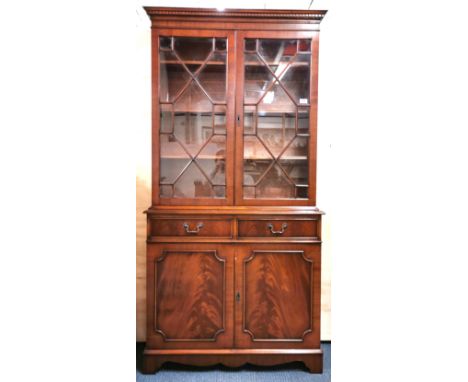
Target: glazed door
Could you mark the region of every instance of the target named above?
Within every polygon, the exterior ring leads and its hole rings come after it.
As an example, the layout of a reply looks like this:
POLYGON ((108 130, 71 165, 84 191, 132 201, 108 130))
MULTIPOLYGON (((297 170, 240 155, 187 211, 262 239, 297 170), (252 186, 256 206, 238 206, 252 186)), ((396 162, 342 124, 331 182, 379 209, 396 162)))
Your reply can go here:
POLYGON ((232 32, 208 30, 161 30, 153 29, 153 78, 157 83, 153 85, 153 126, 158 127, 154 129, 153 144, 153 204, 190 205, 214 205, 233 204, 233 168, 235 84, 235 56, 233 48, 235 44, 232 32))
POLYGON ((236 255, 236 272, 235 345, 239 348, 320 348, 320 247, 316 245, 277 244, 277 245, 246 244, 240 245, 236 255))
POLYGON ((247 205, 315 205, 316 129, 317 99, 317 72, 318 32, 272 32, 250 31, 238 33, 237 54, 238 58, 236 108, 237 121, 236 136, 236 204, 247 205))
POLYGON ((148 311, 147 334, 148 346, 162 349, 213 348, 232 347, 233 341, 233 257, 231 247, 225 245, 209 244, 148 244, 147 285, 147 307, 148 311))

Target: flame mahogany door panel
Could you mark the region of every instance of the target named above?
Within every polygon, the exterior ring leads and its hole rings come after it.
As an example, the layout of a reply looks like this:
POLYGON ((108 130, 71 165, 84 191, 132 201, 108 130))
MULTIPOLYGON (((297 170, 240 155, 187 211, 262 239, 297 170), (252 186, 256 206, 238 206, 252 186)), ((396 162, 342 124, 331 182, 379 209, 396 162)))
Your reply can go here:
POLYGON ((264 245, 256 244, 254 245, 239 245, 236 258, 235 346, 239 348, 320 348, 320 244, 303 245, 291 244, 264 245))
POLYGON ((148 300, 147 345, 163 349, 176 348, 210 348, 233 347, 233 259, 231 247, 226 245, 210 244, 148 244, 148 275, 147 296, 148 300))

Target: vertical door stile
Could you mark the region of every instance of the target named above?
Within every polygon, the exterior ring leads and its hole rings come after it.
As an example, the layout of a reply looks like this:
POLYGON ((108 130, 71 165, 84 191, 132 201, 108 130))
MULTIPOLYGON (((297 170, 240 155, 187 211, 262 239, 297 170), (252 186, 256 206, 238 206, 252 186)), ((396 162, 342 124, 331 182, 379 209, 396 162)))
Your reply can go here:
POLYGON ((235 140, 236 144, 235 163, 235 199, 234 203, 237 205, 242 204, 243 163, 243 127, 244 123, 243 110, 244 77, 243 72, 244 61, 243 56, 243 32, 239 31, 236 31, 236 88, 235 107, 236 111, 235 116, 235 140))
POLYGON ((234 192, 235 188, 235 166, 236 162, 235 158, 236 142, 236 138, 235 134, 236 130, 236 98, 236 62, 237 58, 236 51, 236 45, 235 32, 230 31, 228 35, 228 45, 227 49, 228 61, 227 113, 226 117, 227 131, 227 153, 226 157, 227 163, 226 179, 227 189, 227 199, 228 205, 233 205, 235 198, 234 192))

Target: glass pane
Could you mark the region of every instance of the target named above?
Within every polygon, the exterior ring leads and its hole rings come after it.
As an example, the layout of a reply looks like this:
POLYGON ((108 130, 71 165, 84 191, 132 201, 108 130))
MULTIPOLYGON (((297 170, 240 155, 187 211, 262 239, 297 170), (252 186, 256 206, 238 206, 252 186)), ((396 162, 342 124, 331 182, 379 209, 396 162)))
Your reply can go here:
POLYGON ((162 197, 169 198, 173 196, 173 186, 171 185, 160 185, 160 196, 162 197))
POLYGON ((310 52, 311 50, 311 40, 299 40, 298 48, 300 52, 310 52))
POLYGON ((256 185, 260 178, 269 168, 274 162, 273 158, 265 148, 263 144, 254 136, 244 136, 244 185, 256 185))
POLYGON ((255 198, 255 187, 253 187, 247 186, 249 187, 244 186, 243 190, 244 194, 244 198, 249 199, 251 199, 255 198))
POLYGON ((199 165, 210 180, 212 184, 219 185, 225 185, 225 171, 226 149, 226 137, 222 135, 217 135, 212 137, 208 143, 199 154, 196 160, 198 165, 199 165))
POLYGON ((217 106, 214 106, 214 134, 221 135, 226 135, 226 106, 219 105, 215 105, 217 106))
POLYGON ((263 112, 283 112, 296 113, 296 106, 288 94, 281 86, 277 83, 269 90, 261 101, 258 105, 258 111, 259 115, 263 112))
POLYGON ((171 51, 160 51, 160 79, 159 83, 160 91, 160 102, 172 102, 173 100, 188 82, 190 81, 191 77, 180 61, 175 56, 171 51))
POLYGON ((251 39, 245 41, 244 71, 245 75, 244 94, 244 169, 243 186, 244 198, 283 199, 308 198, 309 174, 309 141, 310 67, 310 40, 251 39))
POLYGON ((310 103, 309 97, 310 89, 310 54, 304 54, 299 56, 305 60, 303 61, 297 61, 290 65, 289 67, 281 77, 281 81, 287 90, 293 97, 295 102, 300 105, 310 103))
POLYGON ((303 198, 307 199, 308 197, 308 187, 298 187, 296 188, 297 196, 295 197, 299 198, 303 198))
POLYGON ((187 198, 209 197, 213 196, 213 191, 212 187, 210 183, 197 166, 194 162, 192 162, 177 181, 174 186, 174 197, 187 198))
POLYGON ((260 60, 256 54, 245 54, 245 67, 244 90, 244 103, 257 103, 267 90, 271 84, 274 78, 270 71, 260 60))
POLYGON ((217 51, 226 51, 227 47, 227 39, 225 38, 216 38, 215 45, 216 52, 217 51))
POLYGON ((203 38, 181 37, 174 37, 174 50, 183 61, 202 61, 206 60, 213 49, 213 38, 203 38))
POLYGON ((203 145, 212 135, 212 105, 204 93, 195 82, 193 82, 174 105, 174 134, 184 147, 189 151, 192 156, 196 155, 203 145))
POLYGON ((182 95, 178 98, 174 104, 174 111, 183 111, 212 112, 212 104, 207 96, 203 91, 196 83, 197 82, 192 81, 190 85, 185 90, 182 95))
POLYGON ((301 134, 309 134, 309 110, 304 108, 299 108, 298 111, 298 133, 301 134))
POLYGON ((255 134, 255 115, 256 107, 254 106, 245 106, 244 109, 244 134, 255 134))
POLYGON ((160 134, 160 151, 161 155, 160 160, 160 183, 165 184, 172 184, 184 169, 190 163, 190 158, 180 144, 175 139, 173 135, 167 134, 160 134))
POLYGON ((285 148, 295 137, 295 114, 292 119, 290 114, 268 113, 263 113, 262 115, 258 114, 258 120, 257 135, 262 141, 275 158, 277 158, 285 148))
POLYGON ((160 37, 160 49, 171 49, 172 39, 171 37, 160 37))
POLYGON ((217 198, 225 198, 226 196, 226 187, 224 186, 215 186, 213 187, 214 197, 217 198))
POLYGON ((295 185, 308 185, 308 137, 297 137, 289 146, 280 158, 279 163, 288 175, 295 185))
POLYGON ((256 39, 245 39, 244 50, 247 51, 256 51, 256 39))
POLYGON ((274 165, 268 172, 266 175, 259 183, 256 190, 256 198, 266 198, 270 199, 281 198, 295 198, 295 188, 289 181, 283 172, 278 165, 274 165))
POLYGON ((263 39, 259 41, 259 52, 262 56, 269 64, 273 63, 277 63, 283 60, 290 60, 297 52, 297 40, 278 40, 280 39, 268 40, 263 39))
POLYGON ((213 54, 210 61, 201 71, 198 75, 198 78, 202 86, 214 102, 223 103, 226 101, 226 53, 217 53, 213 54))
POLYGON ((173 132, 172 121, 172 105, 171 105, 164 104, 160 105, 160 132, 163 133, 171 133, 173 132))
POLYGON ((227 38, 203 38, 171 37, 160 37, 160 193, 160 197, 185 198, 197 198, 201 197, 226 198, 226 178, 225 173, 226 159, 226 124, 227 38))

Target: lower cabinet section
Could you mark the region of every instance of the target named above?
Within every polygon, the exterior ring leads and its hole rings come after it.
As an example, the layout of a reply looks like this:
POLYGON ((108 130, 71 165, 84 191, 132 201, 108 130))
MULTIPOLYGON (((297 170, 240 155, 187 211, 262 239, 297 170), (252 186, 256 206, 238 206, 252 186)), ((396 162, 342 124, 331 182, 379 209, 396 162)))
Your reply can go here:
POLYGON ((321 366, 320 335, 320 244, 257 244, 236 242, 230 244, 202 243, 148 244, 147 285, 148 311, 146 356, 149 370, 163 360, 172 360, 183 363, 198 364, 248 362, 259 364, 272 364, 302 360, 313 370, 319 370, 321 366))

